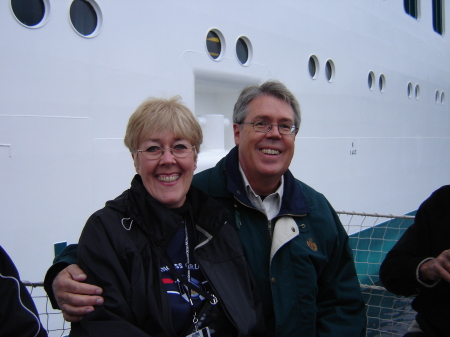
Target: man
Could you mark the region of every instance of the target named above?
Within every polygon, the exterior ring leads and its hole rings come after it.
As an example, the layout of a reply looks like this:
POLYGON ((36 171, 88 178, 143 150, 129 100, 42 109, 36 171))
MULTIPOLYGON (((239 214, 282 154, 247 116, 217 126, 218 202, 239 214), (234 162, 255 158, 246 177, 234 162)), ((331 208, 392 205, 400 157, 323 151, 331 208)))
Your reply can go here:
POLYGON ((416 296, 412 303, 412 307, 417 313, 416 317, 405 336, 449 336, 450 322, 449 318, 450 312, 450 219, 450 185, 446 185, 437 190, 421 204, 416 214, 414 224, 409 227, 387 255, 380 268, 380 279, 387 290, 395 294, 405 296, 416 296))
MULTIPOLYGON (((347 235, 335 212, 324 196, 294 178, 288 168, 294 154, 294 145, 300 122, 300 108, 294 95, 280 82, 267 82, 259 86, 249 86, 242 91, 234 108, 233 125, 236 147, 214 167, 195 175, 193 184, 222 203, 230 212, 229 221, 235 228, 239 236, 262 298, 265 317, 268 328, 268 336, 365 336, 366 315, 347 235)), ((46 281, 46 288, 51 297, 52 285, 60 307, 68 320, 80 320, 77 316, 93 310, 93 305, 102 303, 101 297, 76 294, 99 294, 102 289, 73 281, 83 281, 85 277, 80 269, 72 265, 65 269, 52 282, 57 270, 74 261, 69 259, 57 268, 49 271, 46 281)))

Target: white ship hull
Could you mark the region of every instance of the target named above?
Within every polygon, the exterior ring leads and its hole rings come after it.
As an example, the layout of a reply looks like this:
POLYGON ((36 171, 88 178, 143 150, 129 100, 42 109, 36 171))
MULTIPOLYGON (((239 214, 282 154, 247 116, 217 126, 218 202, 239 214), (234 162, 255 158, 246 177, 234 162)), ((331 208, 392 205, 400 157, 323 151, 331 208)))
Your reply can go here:
MULTIPOLYGON (((47 22, 39 28, 28 28, 17 22, 8 0, 0 3, 1 85, 0 116, 0 243, 15 261, 23 280, 41 281, 54 256, 53 243, 61 241, 75 243, 87 218, 106 201, 115 197, 128 187, 134 173, 131 157, 123 142, 127 119, 139 103, 147 97, 181 95, 183 100, 202 121, 206 135, 199 159, 198 170, 210 167, 233 146, 232 124, 208 122, 210 114, 218 114, 231 121, 232 109, 239 92, 246 85, 276 79, 285 83, 298 98, 302 111, 302 124, 296 140, 296 152, 291 168, 295 176, 325 194, 336 210, 401 214, 414 210, 435 189, 450 182, 450 104, 445 95, 450 99, 450 45, 448 34, 441 35, 433 31, 431 5, 422 2, 419 21, 406 14, 401 1, 243 1, 125 1, 97 0, 96 4, 101 11, 101 29, 96 37, 86 38, 76 33, 70 23, 69 1, 52 1, 47 22), (213 60, 206 48, 206 35, 213 29, 222 33, 225 50, 220 60, 213 60), (253 48, 248 65, 238 63, 235 47, 239 37, 247 38, 253 48), (318 72, 313 80, 307 64, 313 54, 318 59, 318 72), (334 65, 331 81, 326 78, 325 64, 330 59, 334 65), (369 90, 368 77, 372 70, 375 85, 369 90), (379 78, 385 76, 385 87, 380 91, 379 78), (410 98, 407 93, 408 82, 413 86, 410 98), (414 89, 417 84, 421 88, 416 99, 414 89)), ((448 9, 443 19, 450 22, 448 9)))

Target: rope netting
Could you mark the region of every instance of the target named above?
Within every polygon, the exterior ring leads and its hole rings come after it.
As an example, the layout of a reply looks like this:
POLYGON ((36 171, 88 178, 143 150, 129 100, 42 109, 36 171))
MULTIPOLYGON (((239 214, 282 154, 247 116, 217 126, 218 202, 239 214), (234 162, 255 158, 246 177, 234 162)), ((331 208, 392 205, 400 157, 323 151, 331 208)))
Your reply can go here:
MULTIPOLYGON (((400 337, 404 335, 415 316, 415 312, 411 308, 412 299, 394 295, 386 290, 379 281, 378 271, 381 263, 388 252, 414 220, 414 215, 386 215, 374 213, 363 213, 339 211, 338 215, 350 238, 350 244, 353 250, 357 272, 363 297, 366 303, 368 328, 367 337, 385 336, 400 337)), ((25 284, 32 295, 39 313, 42 324, 48 331, 50 337, 59 337, 68 336, 71 324, 65 321, 60 311, 52 308, 49 300, 43 288, 43 282, 32 283, 24 281, 25 284)))

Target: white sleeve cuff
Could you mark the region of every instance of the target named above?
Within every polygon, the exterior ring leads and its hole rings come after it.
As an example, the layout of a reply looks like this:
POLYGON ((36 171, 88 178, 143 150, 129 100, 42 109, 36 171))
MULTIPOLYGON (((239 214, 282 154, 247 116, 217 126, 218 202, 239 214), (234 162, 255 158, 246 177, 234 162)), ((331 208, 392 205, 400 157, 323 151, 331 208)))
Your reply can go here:
POLYGON ((431 288, 435 286, 440 280, 436 281, 433 283, 432 284, 423 282, 420 278, 420 270, 421 264, 422 266, 425 262, 435 259, 433 258, 427 258, 420 262, 416 269, 416 277, 418 282, 424 286, 428 288, 431 288))

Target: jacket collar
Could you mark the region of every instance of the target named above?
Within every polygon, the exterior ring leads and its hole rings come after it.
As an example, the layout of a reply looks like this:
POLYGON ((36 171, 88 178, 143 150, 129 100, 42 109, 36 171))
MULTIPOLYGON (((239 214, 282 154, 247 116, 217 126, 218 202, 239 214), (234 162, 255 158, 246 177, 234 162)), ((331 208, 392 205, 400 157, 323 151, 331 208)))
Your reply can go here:
MULTIPOLYGON (((283 176, 284 178, 284 188, 281 208, 279 214, 280 215, 303 215, 310 212, 304 194, 297 181, 288 169, 283 176)), ((246 194, 244 184, 239 169, 238 150, 238 146, 235 146, 226 156, 223 164, 225 168, 227 180, 227 190, 233 194, 238 200, 248 206, 253 207, 246 194)))
MULTIPOLYGON (((135 175, 131 183, 131 188, 114 200, 107 203, 107 206, 115 209, 124 214, 124 217, 132 219, 141 229, 144 233, 150 237, 158 250, 165 250, 178 229, 183 219, 179 214, 171 210, 150 195, 145 188, 143 184, 142 179, 139 175, 135 175)), ((190 208, 195 225, 200 227, 210 236, 214 237, 220 230, 228 217, 228 211, 216 201, 194 187, 192 185, 188 192, 186 202, 190 202, 190 208)))

